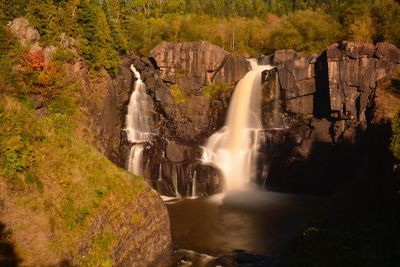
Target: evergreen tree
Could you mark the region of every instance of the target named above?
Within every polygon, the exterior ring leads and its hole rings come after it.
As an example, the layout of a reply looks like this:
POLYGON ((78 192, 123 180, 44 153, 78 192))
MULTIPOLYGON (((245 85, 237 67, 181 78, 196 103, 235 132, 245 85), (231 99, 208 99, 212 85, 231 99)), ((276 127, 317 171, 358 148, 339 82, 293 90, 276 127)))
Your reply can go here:
POLYGON ((111 75, 115 75, 117 70, 119 61, 117 52, 114 48, 109 25, 108 25, 105 13, 98 2, 94 0, 81 0, 76 15, 81 37, 80 46, 81 53, 83 56, 93 68, 93 69, 98 70, 102 67, 106 68, 111 75))

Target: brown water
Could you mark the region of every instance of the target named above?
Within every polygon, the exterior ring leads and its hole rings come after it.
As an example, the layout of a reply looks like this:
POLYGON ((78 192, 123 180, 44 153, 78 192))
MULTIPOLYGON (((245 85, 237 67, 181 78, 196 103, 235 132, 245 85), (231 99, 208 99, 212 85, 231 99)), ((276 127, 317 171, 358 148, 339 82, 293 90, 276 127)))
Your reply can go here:
POLYGON ((218 257, 229 254, 236 250, 243 250, 251 254, 266 255, 278 255, 290 239, 302 232, 304 228, 323 203, 322 199, 308 196, 256 191, 247 191, 249 192, 232 193, 226 196, 220 195, 209 197, 201 197, 194 199, 182 199, 166 202, 170 214, 172 237, 179 248, 218 257))

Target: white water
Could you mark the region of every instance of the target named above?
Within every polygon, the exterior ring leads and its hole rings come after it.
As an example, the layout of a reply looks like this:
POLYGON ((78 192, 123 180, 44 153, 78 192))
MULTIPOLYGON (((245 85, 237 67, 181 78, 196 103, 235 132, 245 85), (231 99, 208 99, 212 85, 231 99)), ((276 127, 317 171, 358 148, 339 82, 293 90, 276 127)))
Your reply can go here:
POLYGON ((146 93, 145 85, 141 79, 140 73, 139 73, 132 64, 131 69, 137 79, 134 85, 134 90, 131 95, 128 107, 128 110, 126 118, 126 129, 128 141, 134 144, 133 145, 130 151, 128 163, 128 171, 132 172, 133 174, 143 176, 143 157, 144 143, 151 141, 151 134, 148 123, 149 103, 149 98, 146 93))
POLYGON ((225 187, 225 191, 233 191, 242 190, 248 188, 255 175, 256 167, 257 153, 260 143, 260 130, 262 130, 261 117, 261 91, 262 87, 261 74, 263 71, 272 69, 273 67, 269 65, 259 66, 254 59, 250 60, 251 70, 239 82, 235 88, 229 107, 226 123, 224 127, 209 138, 204 148, 201 160, 205 164, 212 165, 220 169, 224 177, 225 187))
POLYGON ((172 165, 172 181, 174 188, 176 197, 181 197, 181 196, 178 190, 178 180, 177 167, 174 165, 172 165))
POLYGON ((196 197, 197 195, 197 186, 196 188, 197 184, 196 186, 197 180, 197 173, 198 172, 194 171, 192 182, 192 198, 196 197))

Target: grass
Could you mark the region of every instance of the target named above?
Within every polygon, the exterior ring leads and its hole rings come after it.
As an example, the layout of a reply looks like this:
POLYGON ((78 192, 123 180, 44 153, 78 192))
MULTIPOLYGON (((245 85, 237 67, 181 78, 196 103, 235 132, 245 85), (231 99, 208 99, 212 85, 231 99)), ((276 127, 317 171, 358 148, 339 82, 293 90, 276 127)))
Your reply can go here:
POLYGON ((170 92, 172 97, 175 104, 178 105, 186 103, 187 99, 187 97, 180 87, 176 84, 172 84, 170 87, 170 92))
MULTIPOLYGON (((70 253, 74 254, 81 239, 87 232, 92 221, 107 210, 113 211, 131 202, 146 186, 143 180, 130 174, 114 165, 92 146, 84 141, 79 135, 78 124, 79 111, 73 97, 67 93, 57 96, 49 104, 49 115, 40 117, 36 116, 32 108, 11 97, 0 98, 0 181, 5 183, 10 196, 9 203, 13 203, 16 213, 35 216, 45 221, 52 234, 51 242, 46 240, 49 250, 48 257, 61 258, 70 253)), ((82 262, 88 266, 109 266, 113 263, 108 257, 112 249, 114 237, 109 233, 103 233, 92 245, 91 253, 92 257, 82 262)), ((37 226, 29 220, 20 220, 12 225, 15 236, 28 236, 33 232, 38 231, 37 226)), ((29 243, 17 244, 17 252, 25 259, 29 254, 30 246, 36 246, 29 243)))
POLYGON ((227 91, 233 89, 231 85, 221 84, 208 84, 204 86, 202 90, 204 96, 208 97, 209 98, 215 98, 219 96, 221 92, 227 91))

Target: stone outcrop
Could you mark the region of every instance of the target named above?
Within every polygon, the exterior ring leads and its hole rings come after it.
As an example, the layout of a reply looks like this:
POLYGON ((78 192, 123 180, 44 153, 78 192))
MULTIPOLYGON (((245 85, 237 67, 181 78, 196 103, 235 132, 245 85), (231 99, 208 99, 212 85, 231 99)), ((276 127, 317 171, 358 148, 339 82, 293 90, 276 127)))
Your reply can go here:
POLYGON ((148 189, 138 195, 134 202, 116 211, 108 210, 92 222, 88 232, 83 241, 79 244, 78 251, 79 258, 71 260, 78 267, 82 259, 90 257, 96 238, 107 232, 115 233, 116 244, 114 244, 113 249, 110 256, 113 260, 113 266, 135 266, 140 267, 144 265, 149 266, 169 266, 171 247, 171 239, 169 227, 169 220, 168 213, 164 204, 156 198, 157 193, 150 189, 148 189))
MULTIPOLYGON (((227 108, 230 95, 234 86, 249 70, 249 63, 243 58, 234 56, 220 48, 207 42, 187 43, 164 43, 152 49, 150 58, 137 58, 133 60, 133 64, 140 73, 142 78, 153 101, 150 127, 153 134, 153 140, 145 148, 144 157, 145 175, 153 186, 166 195, 176 195, 172 180, 177 180, 179 195, 190 195, 193 181, 195 176, 199 177, 197 187, 200 194, 209 194, 214 193, 221 189, 221 181, 217 175, 217 171, 200 163, 201 147, 210 135, 222 126, 227 108), (159 182, 161 176, 163 181, 159 182)), ((128 155, 130 144, 126 140, 124 131, 122 135, 122 148, 121 155, 128 155)))
MULTIPOLYGON (((331 191, 346 168, 353 168, 357 152, 355 148, 369 122, 369 113, 374 105, 375 90, 380 81, 398 68, 398 48, 385 42, 376 45, 345 42, 330 46, 326 51, 308 56, 298 56, 294 50, 280 50, 271 55, 258 58, 259 64, 270 64, 276 66, 276 70, 271 71, 263 95, 263 118, 266 137, 259 170, 265 176, 260 178, 260 183, 267 179, 267 185, 278 190, 319 191, 331 191), (287 130, 277 130, 271 121, 275 117, 274 112, 281 112, 280 126, 287 130), (327 169, 334 170, 327 173, 327 169)), ((231 91, 237 81, 241 79, 249 69, 248 63, 242 58, 232 55, 220 48, 207 42, 191 43, 164 43, 152 49, 150 58, 133 59, 133 64, 141 73, 142 79, 147 87, 147 92, 153 100, 153 116, 151 124, 154 140, 145 149, 145 175, 151 184, 164 194, 175 195, 173 181, 177 180, 179 195, 190 195, 193 178, 197 175, 197 187, 202 194, 211 194, 221 189, 222 182, 217 170, 200 164, 201 148, 207 138, 223 125, 231 91), (207 94, 208 89, 216 90, 213 95, 207 94)), ((125 140, 122 132, 123 151, 119 155, 127 155, 130 145, 125 140)))
POLYGON ((248 64, 244 59, 232 55, 228 52, 217 46, 204 41, 200 42, 169 43, 164 42, 154 48, 150 53, 161 73, 161 79, 167 82, 176 83, 180 75, 190 77, 189 79, 201 86, 212 82, 229 83, 235 83, 239 81, 249 69, 248 64))
POLYGON ((267 62, 277 66, 279 83, 282 99, 282 108, 286 114, 286 121, 288 129, 278 134, 274 132, 275 138, 266 145, 275 148, 267 150, 269 174, 265 177, 268 186, 277 190, 307 192, 329 192, 333 190, 339 185, 350 180, 361 161, 365 139, 371 120, 374 111, 376 90, 384 78, 389 78, 395 71, 400 69, 400 65, 398 61, 399 49, 389 43, 380 43, 376 45, 346 42, 331 46, 321 53, 308 56, 297 56, 293 50, 281 50, 270 56, 258 59, 262 62, 267 62))
POLYGON ((134 81, 134 77, 130 69, 130 65, 132 64, 132 60, 126 58, 120 66, 120 70, 117 76, 113 80, 105 71, 102 76, 103 78, 99 82, 90 81, 87 70, 83 63, 79 61, 74 64, 66 64, 66 76, 78 83, 82 94, 85 100, 84 104, 84 112, 86 116, 82 116, 82 123, 85 136, 92 143, 105 155, 112 161, 121 166, 125 165, 124 155, 121 155, 121 132, 125 127, 126 106, 129 101, 130 93, 133 89, 134 81))

